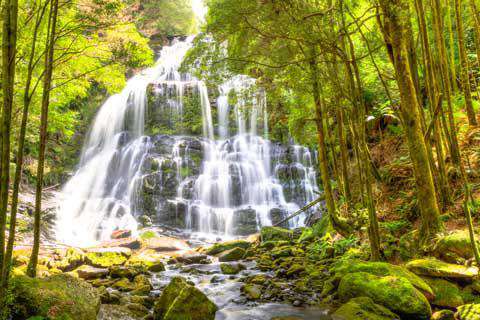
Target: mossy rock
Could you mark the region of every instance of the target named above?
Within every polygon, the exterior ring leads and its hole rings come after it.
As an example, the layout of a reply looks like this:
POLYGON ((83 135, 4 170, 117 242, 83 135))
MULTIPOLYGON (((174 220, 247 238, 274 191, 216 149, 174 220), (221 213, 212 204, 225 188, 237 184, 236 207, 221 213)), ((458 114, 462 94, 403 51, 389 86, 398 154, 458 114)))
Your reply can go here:
POLYGON ((386 308, 380 305, 374 303, 373 300, 367 297, 360 297, 351 299, 346 303, 344 304, 332 314, 332 319, 335 320, 399 320, 400 318, 395 314, 386 308))
POLYGON ((128 259, 131 255, 131 250, 127 248, 117 247, 119 248, 103 248, 91 249, 85 254, 85 258, 88 264, 95 267, 106 268, 113 266, 123 265, 128 259))
POLYGON ((83 264, 85 259, 85 255, 83 251, 77 248, 69 248, 64 251, 58 251, 57 254, 62 258, 57 261, 50 261, 48 265, 51 268, 56 268, 61 270, 64 272, 68 272, 73 270, 83 264))
POLYGON ((435 296, 434 300, 431 303, 436 306, 441 307, 455 308, 459 306, 464 304, 463 295, 461 289, 455 284, 444 279, 426 278, 426 282, 429 284, 433 291, 435 296))
POLYGON ((222 263, 220 266, 222 273, 228 275, 232 275, 237 274, 246 268, 243 264, 239 263, 222 263))
POLYGON ((274 227, 266 226, 268 227, 263 227, 261 230, 261 236, 262 242, 271 241, 279 241, 283 240, 288 241, 292 240, 293 236, 293 232, 290 230, 278 227, 274 227))
POLYGON ((109 270, 105 268, 98 268, 86 265, 83 265, 75 270, 74 272, 79 276, 77 277, 87 280, 91 280, 104 278, 108 276, 109 272, 109 270))
POLYGON ((431 320, 455 320, 454 313, 453 311, 447 309, 443 309, 435 312, 432 315, 431 320))
POLYGON ((246 295, 249 300, 256 300, 260 299, 262 290, 262 286, 261 286, 257 284, 246 283, 242 288, 242 292, 246 295))
POLYGON ((127 292, 135 290, 137 287, 134 283, 127 278, 123 278, 115 282, 112 286, 113 288, 123 292, 127 292))
POLYGON ((454 232, 441 237, 437 241, 433 250, 435 255, 439 258, 445 261, 452 263, 457 263, 462 262, 473 257, 473 252, 471 248, 469 234, 467 230, 458 230, 454 232))
POLYGON ((449 278, 454 279, 460 279, 471 280, 478 275, 478 267, 469 267, 461 265, 447 263, 433 258, 428 259, 419 259, 413 260, 407 263, 406 266, 408 269, 418 275, 433 277, 449 278))
POLYGON ((100 297, 96 289, 86 282, 82 280, 66 274, 61 274, 41 279, 35 278, 35 279, 24 276, 16 276, 12 278, 12 288, 13 304, 12 313, 13 319, 26 319, 32 316, 38 316, 47 317, 51 320, 59 319, 64 320, 95 320, 100 307, 100 297))
POLYGON ((169 284, 163 291, 161 296, 157 301, 154 308, 154 320, 214 320, 216 311, 218 310, 217 306, 212 302, 200 290, 189 284, 183 277, 174 277, 169 284))
POLYGON ((353 260, 342 259, 330 270, 335 273, 335 277, 338 279, 349 273, 358 272, 366 272, 378 276, 392 276, 406 278, 413 286, 419 290, 429 299, 433 299, 433 292, 429 285, 421 278, 404 267, 390 264, 385 262, 371 262, 353 259, 353 260))
POLYGON ((235 247, 235 248, 222 252, 219 256, 219 261, 222 262, 227 262, 236 261, 242 259, 245 255, 246 251, 243 249, 239 247, 235 247))
POLYGON ((466 304, 468 305, 464 305, 457 308, 457 312, 455 314, 455 319, 458 320, 476 320, 480 319, 480 304, 466 304))
POLYGON ((117 319, 136 320, 140 320, 144 318, 143 316, 139 316, 132 310, 125 305, 111 304, 102 304, 100 309, 98 319, 117 319))
POLYGON ((409 319, 428 320, 432 314, 430 305, 424 295, 419 291, 406 279, 402 277, 390 276, 381 277, 365 272, 355 272, 345 275, 341 280, 338 289, 338 293, 340 300, 346 302, 352 298, 365 296, 370 298, 376 303, 382 305, 397 314, 402 318, 409 319))
POLYGON ((162 261, 163 257, 162 255, 157 253, 153 250, 146 250, 133 255, 132 255, 124 265, 128 267, 133 267, 141 270, 143 269, 152 272, 160 272, 165 271, 165 267, 162 261))
POLYGON ((237 247, 246 250, 250 248, 252 244, 250 242, 243 240, 233 240, 231 241, 217 243, 206 249, 205 248, 205 253, 208 255, 216 255, 225 251, 230 250, 237 247))

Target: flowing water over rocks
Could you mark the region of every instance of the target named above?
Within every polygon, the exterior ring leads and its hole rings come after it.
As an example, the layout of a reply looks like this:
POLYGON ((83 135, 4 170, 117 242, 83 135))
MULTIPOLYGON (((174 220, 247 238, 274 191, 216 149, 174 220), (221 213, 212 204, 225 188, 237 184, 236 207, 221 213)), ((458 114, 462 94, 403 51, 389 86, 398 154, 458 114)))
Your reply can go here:
MULTIPOLYGON (((73 245, 91 245, 98 241, 109 240, 114 230, 130 230, 135 234, 138 220, 151 220, 155 223, 200 233, 210 237, 231 237, 255 233, 263 226, 276 224, 303 205, 313 200, 318 191, 315 168, 316 156, 305 147, 294 145, 285 146, 268 140, 268 118, 265 93, 256 87, 253 79, 243 76, 235 76, 217 89, 208 89, 205 83, 178 71, 183 58, 193 41, 191 37, 185 40, 175 40, 173 44, 163 49, 157 64, 130 79, 122 92, 109 98, 99 111, 86 141, 78 169, 62 190, 59 207, 56 233, 59 241, 73 245), (217 102, 212 107, 210 101, 217 102)), ((303 226, 306 221, 303 214, 283 225, 287 227, 303 226)))

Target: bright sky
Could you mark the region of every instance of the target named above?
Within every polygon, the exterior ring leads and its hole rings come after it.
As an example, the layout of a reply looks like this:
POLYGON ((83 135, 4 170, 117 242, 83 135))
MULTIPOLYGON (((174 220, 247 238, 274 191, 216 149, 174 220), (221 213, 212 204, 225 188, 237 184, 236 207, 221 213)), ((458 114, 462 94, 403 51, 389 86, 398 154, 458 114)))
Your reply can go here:
POLYGON ((191 0, 192 2, 192 8, 197 18, 200 23, 204 22, 205 16, 207 12, 207 7, 203 5, 203 0, 191 0))

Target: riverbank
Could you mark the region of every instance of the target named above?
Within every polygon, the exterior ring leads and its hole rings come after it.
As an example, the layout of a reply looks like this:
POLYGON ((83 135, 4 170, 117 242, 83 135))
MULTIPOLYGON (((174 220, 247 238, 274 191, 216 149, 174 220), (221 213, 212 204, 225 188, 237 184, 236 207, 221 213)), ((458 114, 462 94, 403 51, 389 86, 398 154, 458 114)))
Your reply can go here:
POLYGON ((37 316, 53 319, 80 319, 76 314, 81 311, 85 319, 117 320, 138 319, 215 319, 219 320, 288 319, 376 319, 453 319, 470 320, 477 319, 480 299, 480 281, 478 277, 478 268, 474 266, 466 232, 459 230, 438 238, 434 247, 424 256, 396 265, 385 262, 368 262, 368 246, 327 232, 318 223, 315 227, 292 230, 264 227, 259 234, 243 239, 199 245, 203 239, 182 239, 158 234, 159 228, 142 229, 138 238, 129 237, 129 233, 116 233, 119 238, 92 248, 45 247, 40 254, 39 279, 33 280, 23 276, 29 254, 29 247, 16 247, 13 287, 11 294, 15 320, 37 316), (164 312, 172 308, 177 311, 169 315, 164 312), (176 297, 182 297, 181 304, 176 297))

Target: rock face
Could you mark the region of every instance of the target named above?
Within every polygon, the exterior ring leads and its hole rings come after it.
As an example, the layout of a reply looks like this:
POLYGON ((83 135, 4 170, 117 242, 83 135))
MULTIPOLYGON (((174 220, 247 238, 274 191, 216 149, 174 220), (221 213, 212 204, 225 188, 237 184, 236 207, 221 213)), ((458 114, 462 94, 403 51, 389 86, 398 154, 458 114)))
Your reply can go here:
POLYGON ((405 319, 411 319, 428 320, 432 314, 430 306, 425 296, 416 289, 409 281, 404 278, 392 276, 379 277, 365 272, 354 272, 346 275, 341 279, 338 290, 338 294, 341 300, 346 302, 352 298, 365 296, 370 298, 376 303, 382 305, 405 319))
POLYGON ((179 277, 175 277, 164 290, 161 296, 157 301, 154 308, 154 320, 214 320, 217 309, 217 306, 206 297, 203 293, 193 286, 188 283, 184 278, 179 277))
POLYGON ((54 320, 95 320, 100 307, 100 298, 96 290, 89 284, 80 279, 65 274, 39 279, 34 279, 23 276, 15 277, 11 280, 14 289, 12 293, 15 305, 13 319, 26 319, 32 316, 40 316, 54 320))
POLYGON ((332 316, 332 320, 359 320, 357 319, 366 320, 401 320, 398 316, 386 308, 380 305, 374 303, 373 300, 367 297, 361 297, 357 298, 353 298, 334 312, 332 316))

